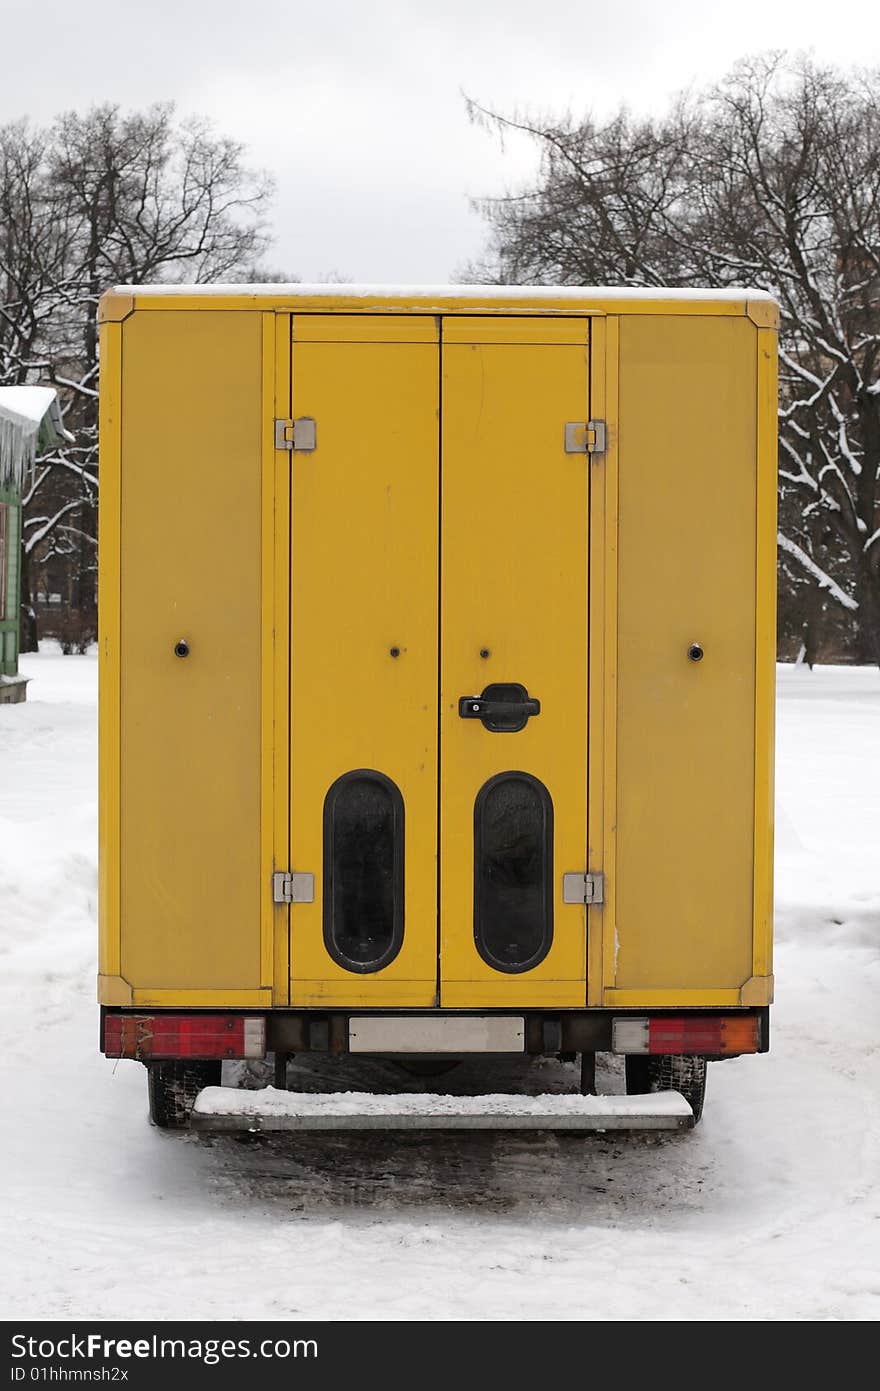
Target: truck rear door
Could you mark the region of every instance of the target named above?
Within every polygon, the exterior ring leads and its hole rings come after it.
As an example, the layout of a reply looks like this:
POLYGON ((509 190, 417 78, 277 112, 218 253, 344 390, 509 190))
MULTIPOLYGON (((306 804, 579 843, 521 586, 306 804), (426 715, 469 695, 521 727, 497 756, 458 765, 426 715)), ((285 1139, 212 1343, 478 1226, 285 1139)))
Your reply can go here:
POLYGON ((436 886, 439 425, 438 323, 434 316, 299 316, 294 318, 292 361, 292 413, 315 423, 315 450, 293 450, 291 501, 291 868, 314 876, 313 898, 293 904, 291 912, 291 1003, 295 1005, 425 1007, 437 1003, 437 890, 436 886))
POLYGON ((293 457, 291 555, 291 868, 306 874, 291 912, 291 1002, 296 1005, 470 1008, 585 1004, 586 908, 563 893, 563 874, 586 871, 587 761, 588 463, 583 451, 589 388, 588 321, 584 318, 445 316, 357 316, 301 315, 294 321, 292 417, 307 422, 293 457))
POLYGON ((578 449, 589 413, 588 319, 486 316, 443 320, 441 589, 440 806, 441 1003, 446 1006, 585 1005, 586 907, 563 902, 563 873, 586 870, 587 761, 588 461, 583 452, 566 452, 566 424, 570 424, 569 448, 578 449))

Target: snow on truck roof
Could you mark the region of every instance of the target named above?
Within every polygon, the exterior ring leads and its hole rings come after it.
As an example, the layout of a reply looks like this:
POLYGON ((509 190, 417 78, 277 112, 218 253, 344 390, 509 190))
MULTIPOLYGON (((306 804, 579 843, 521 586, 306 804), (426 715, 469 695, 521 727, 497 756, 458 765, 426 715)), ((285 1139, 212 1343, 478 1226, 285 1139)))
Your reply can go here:
POLYGON ((109 293, 140 298, 153 296, 294 298, 299 299, 443 300, 466 301, 584 301, 596 300, 635 301, 657 300, 730 302, 759 301, 775 303, 773 296, 766 291, 745 287, 687 289, 670 287, 548 286, 475 285, 461 284, 364 284, 291 282, 272 284, 249 283, 116 285, 109 293))

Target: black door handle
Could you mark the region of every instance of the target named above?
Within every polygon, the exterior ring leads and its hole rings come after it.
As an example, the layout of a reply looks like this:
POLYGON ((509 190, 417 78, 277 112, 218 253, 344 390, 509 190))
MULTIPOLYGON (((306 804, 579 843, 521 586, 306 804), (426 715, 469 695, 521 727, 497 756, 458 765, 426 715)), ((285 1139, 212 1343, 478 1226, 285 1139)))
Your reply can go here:
POLYGON ((530 718, 538 715, 541 709, 540 700, 529 697, 527 689, 518 683, 494 683, 485 688, 481 695, 465 696, 459 698, 459 716, 464 719, 479 719, 489 732, 516 732, 524 728, 530 718))
POLYGON ((488 700, 480 696, 460 697, 459 711, 461 718, 477 718, 484 720, 515 718, 522 716, 530 717, 540 713, 540 702, 533 698, 520 701, 488 700))

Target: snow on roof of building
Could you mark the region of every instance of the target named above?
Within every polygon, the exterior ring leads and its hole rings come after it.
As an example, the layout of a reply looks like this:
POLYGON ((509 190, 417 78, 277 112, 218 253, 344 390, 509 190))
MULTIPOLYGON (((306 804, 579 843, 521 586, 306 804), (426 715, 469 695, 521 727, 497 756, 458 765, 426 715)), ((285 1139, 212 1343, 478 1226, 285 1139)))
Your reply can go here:
POLYGON ((31 386, 0 386, 0 484, 11 483, 20 487, 39 447, 74 439, 64 427, 56 392, 53 387, 31 386))

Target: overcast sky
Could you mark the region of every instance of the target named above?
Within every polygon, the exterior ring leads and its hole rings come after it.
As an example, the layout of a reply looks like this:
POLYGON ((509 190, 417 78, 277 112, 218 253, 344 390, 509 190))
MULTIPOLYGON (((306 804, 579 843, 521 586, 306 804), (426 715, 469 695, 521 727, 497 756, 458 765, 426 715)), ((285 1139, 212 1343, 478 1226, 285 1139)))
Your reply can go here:
POLYGON ((623 101, 638 110, 661 109, 674 91, 717 78, 740 56, 768 48, 811 49, 818 59, 853 64, 880 64, 880 24, 876 0, 847 0, 839 6, 804 0, 602 0, 271 0, 0 0, 0 121, 27 115, 43 121, 63 109, 109 100, 131 108, 170 98, 184 112, 210 116, 221 131, 247 143, 252 160, 276 176, 274 267, 306 280, 334 273, 358 281, 445 281, 481 250, 485 228, 468 198, 498 192, 527 178, 534 157, 524 142, 513 142, 502 155, 494 138, 468 124, 461 91, 496 109, 610 111, 623 101))

